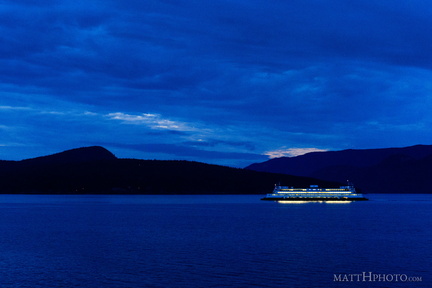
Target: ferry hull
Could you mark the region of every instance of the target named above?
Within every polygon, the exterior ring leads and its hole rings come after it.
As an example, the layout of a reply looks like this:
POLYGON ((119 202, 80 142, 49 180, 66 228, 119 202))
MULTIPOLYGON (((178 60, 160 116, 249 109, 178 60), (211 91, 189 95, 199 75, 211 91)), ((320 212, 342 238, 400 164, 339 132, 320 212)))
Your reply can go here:
POLYGON ((273 197, 265 197, 260 200, 269 201, 367 201, 368 199, 363 197, 359 198, 310 198, 312 197, 304 198, 291 198, 277 197, 279 198, 273 197))

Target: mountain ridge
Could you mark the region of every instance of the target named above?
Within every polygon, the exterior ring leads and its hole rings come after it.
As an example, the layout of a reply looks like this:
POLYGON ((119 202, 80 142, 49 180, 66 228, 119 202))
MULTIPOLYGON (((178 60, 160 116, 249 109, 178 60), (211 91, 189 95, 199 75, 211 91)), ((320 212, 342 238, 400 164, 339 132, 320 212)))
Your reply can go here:
POLYGON ((83 147, 71 149, 49 155, 32 158, 17 161, 23 163, 33 163, 36 165, 42 164, 69 163, 73 163, 89 161, 103 160, 107 160, 118 159, 112 152, 101 146, 90 146, 88 147, 83 147))
POLYGON ((182 160, 155 160, 123 159, 115 157, 111 152, 100 146, 93 146, 68 150, 50 155, 17 161, 0 161, 0 193, 5 194, 264 194, 272 191, 275 183, 282 182, 301 186, 315 184, 326 186, 339 186, 338 182, 324 181, 310 178, 279 174, 275 173, 259 172, 243 169, 182 160))

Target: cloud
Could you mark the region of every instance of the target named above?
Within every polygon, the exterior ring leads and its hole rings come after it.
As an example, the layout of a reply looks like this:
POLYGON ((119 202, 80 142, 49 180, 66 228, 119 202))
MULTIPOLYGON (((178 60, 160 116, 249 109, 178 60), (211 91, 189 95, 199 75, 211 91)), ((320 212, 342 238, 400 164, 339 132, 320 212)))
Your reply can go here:
POLYGON ((145 113, 138 115, 133 115, 120 112, 116 112, 114 113, 110 113, 106 115, 109 119, 120 120, 124 123, 129 124, 144 125, 152 129, 170 130, 181 131, 196 131, 197 129, 188 125, 188 124, 179 121, 175 121, 163 118, 158 114, 145 113))
MULTIPOLYGON (((183 142, 184 145, 189 145, 199 147, 208 147, 227 146, 237 148, 241 148, 246 149, 250 151, 252 151, 256 148, 253 142, 243 141, 232 141, 213 139, 199 139, 195 141, 191 141, 183 142)), ((215 133, 214 137, 218 134, 216 133, 215 133)))
POLYGON ((293 157, 302 155, 313 152, 324 152, 328 150, 313 148, 282 148, 276 150, 263 152, 263 154, 268 156, 271 160, 273 158, 286 157, 293 157))
POLYGON ((31 110, 33 109, 29 107, 12 106, 0 106, 0 110, 11 111, 28 110, 26 111, 31 110))

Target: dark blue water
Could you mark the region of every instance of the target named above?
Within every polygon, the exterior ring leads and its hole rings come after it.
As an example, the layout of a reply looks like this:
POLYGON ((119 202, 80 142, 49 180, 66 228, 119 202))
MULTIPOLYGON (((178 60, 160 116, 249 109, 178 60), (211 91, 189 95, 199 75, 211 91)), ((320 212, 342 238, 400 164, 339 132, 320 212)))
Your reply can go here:
POLYGON ((0 195, 0 287, 252 287, 432 287, 432 195, 368 195, 372 201, 343 204, 315 203, 297 204, 283 204, 261 201, 257 195, 199 196, 57 196, 35 195, 0 195), (363 272, 381 274, 404 274, 408 277, 421 277, 421 282, 352 281, 348 282, 334 281, 334 275, 359 274, 363 272))

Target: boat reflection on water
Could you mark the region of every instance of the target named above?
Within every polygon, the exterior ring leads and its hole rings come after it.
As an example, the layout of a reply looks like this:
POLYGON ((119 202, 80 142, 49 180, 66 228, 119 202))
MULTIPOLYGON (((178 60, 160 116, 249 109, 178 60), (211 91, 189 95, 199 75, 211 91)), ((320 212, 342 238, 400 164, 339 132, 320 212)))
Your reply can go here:
POLYGON ((317 201, 300 201, 280 200, 275 202, 285 204, 299 204, 314 203, 318 203, 335 204, 347 204, 353 202, 353 201, 317 201))

